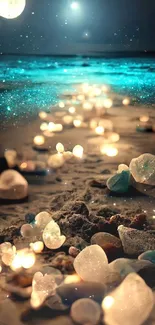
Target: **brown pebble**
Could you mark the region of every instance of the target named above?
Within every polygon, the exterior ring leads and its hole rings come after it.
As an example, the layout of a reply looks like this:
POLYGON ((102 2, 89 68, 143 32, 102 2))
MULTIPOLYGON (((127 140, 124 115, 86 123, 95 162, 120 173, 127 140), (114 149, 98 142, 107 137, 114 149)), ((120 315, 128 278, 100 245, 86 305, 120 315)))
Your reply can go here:
POLYGON ((73 246, 72 245, 69 249, 69 255, 73 256, 71 257, 76 257, 80 252, 80 250, 73 246))

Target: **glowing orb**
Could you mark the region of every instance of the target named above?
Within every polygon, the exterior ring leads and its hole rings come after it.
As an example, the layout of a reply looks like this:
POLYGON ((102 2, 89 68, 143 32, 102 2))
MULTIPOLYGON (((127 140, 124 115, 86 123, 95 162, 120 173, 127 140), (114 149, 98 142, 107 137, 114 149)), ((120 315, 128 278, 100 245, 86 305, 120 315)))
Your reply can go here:
POLYGON ((72 2, 71 7, 73 10, 77 10, 79 7, 79 3, 77 2, 72 2))
POLYGON ((17 17, 22 13, 24 9, 26 4, 26 0, 0 0, 0 16, 1 16, 8 19, 13 19, 17 17))

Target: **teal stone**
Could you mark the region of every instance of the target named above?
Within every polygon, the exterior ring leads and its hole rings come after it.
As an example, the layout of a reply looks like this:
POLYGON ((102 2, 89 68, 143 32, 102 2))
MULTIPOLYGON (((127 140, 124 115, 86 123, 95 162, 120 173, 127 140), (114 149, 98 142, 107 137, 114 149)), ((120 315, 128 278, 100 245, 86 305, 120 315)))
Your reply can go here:
POLYGON ((155 264, 155 250, 151 250, 147 251, 141 254, 138 258, 140 260, 147 260, 155 264))
POLYGON ((113 176, 108 179, 107 184, 108 189, 113 192, 120 193, 126 193, 128 191, 130 184, 130 177, 131 175, 129 170, 125 170, 113 176))

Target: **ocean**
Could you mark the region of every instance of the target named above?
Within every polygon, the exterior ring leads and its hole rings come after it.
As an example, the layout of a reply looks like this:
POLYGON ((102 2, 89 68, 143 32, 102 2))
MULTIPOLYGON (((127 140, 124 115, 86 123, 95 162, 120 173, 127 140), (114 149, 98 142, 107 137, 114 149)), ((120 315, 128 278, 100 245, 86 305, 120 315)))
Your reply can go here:
POLYGON ((61 93, 74 89, 76 84, 86 82, 93 84, 105 84, 110 86, 112 90, 126 96, 133 98, 134 102, 148 106, 155 103, 155 59, 150 57, 110 58, 95 58, 71 57, 47 56, 43 57, 27 56, 7 56, 1 55, 0 60, 0 117, 4 119, 9 119, 21 117, 28 118, 32 115, 36 115, 41 110, 48 110, 59 101, 59 97, 61 93))

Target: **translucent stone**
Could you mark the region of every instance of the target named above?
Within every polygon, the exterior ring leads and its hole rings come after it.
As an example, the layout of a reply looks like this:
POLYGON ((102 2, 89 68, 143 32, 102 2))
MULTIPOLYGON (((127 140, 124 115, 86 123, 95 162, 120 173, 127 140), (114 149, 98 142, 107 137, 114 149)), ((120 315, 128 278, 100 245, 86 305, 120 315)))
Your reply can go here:
POLYGON ((47 297, 51 296, 55 294, 55 290, 57 286, 54 278, 53 275, 46 274, 44 275, 40 272, 36 272, 38 273, 35 273, 33 278, 32 285, 31 304, 32 307, 35 308, 39 308, 47 298, 47 297))
POLYGON ((10 266, 13 271, 15 271, 21 268, 29 269, 30 268, 35 264, 36 258, 34 252, 27 248, 20 250, 18 250, 10 266))
POLYGON ((142 269, 151 264, 149 261, 142 261, 131 259, 124 258, 120 258, 115 260, 109 264, 109 268, 111 269, 111 272, 118 272, 121 276, 123 279, 126 276, 131 273, 140 271, 142 269))
POLYGON ((50 223, 48 223, 43 232, 43 238, 44 244, 45 244, 47 248, 52 249, 57 249, 61 247, 65 241, 66 239, 66 237, 62 235, 61 237, 61 233, 60 228, 58 225, 53 219, 50 223))
POLYGON ((74 267, 77 274, 85 281, 90 281, 106 283, 107 279, 109 275, 109 270, 107 257, 105 253, 101 247, 97 245, 91 245, 82 250, 75 259, 74 262, 74 267))
POLYGON ((129 169, 129 167, 125 164, 120 164, 118 167, 118 173, 121 173, 123 171, 128 171, 129 169))
POLYGON ((14 170, 5 170, 0 176, 0 197, 1 199, 16 200, 24 199, 28 194, 28 184, 24 177, 14 170))
POLYGON ((140 276, 135 273, 130 273, 124 280, 119 287, 110 294, 109 296, 105 297, 102 303, 102 307, 104 312, 104 322, 109 325, 134 325, 141 325, 149 316, 154 305, 154 297, 151 289, 146 285, 144 281, 140 276))
POLYGON ((101 309, 99 304, 92 300, 87 298, 83 298, 76 301, 72 304, 71 311, 71 316, 74 322, 82 324, 90 324, 95 325, 99 322, 101 314, 101 309))
POLYGON ((124 170, 109 178, 107 182, 107 186, 109 190, 118 193, 126 193, 128 191, 130 184, 130 171, 126 170, 124 170))
POLYGON ((20 232, 22 236, 22 237, 27 238, 33 236, 33 227, 29 224, 24 224, 21 228, 20 232))
POLYGON ((38 254, 42 252, 44 248, 44 243, 41 241, 37 241, 39 242, 31 243, 30 242, 30 246, 33 251, 38 254))
POLYGON ((140 261, 150 261, 150 262, 155 264, 155 250, 150 250, 148 251, 147 251, 141 254, 138 258, 140 261))
POLYGON ((59 168, 63 166, 65 160, 64 159, 63 154, 53 154, 55 155, 51 155, 48 160, 48 166, 55 169, 59 168))
POLYGON ((136 182, 137 182, 150 185, 155 185, 155 156, 151 154, 147 154, 147 153, 137 157, 139 158, 132 159, 129 167, 132 175, 136 182))
POLYGON ((35 220, 35 225, 42 230, 46 227, 46 226, 52 219, 51 214, 47 213, 49 212, 43 211, 36 215, 35 220))
POLYGON ((10 266, 15 256, 16 252, 16 247, 11 245, 11 243, 7 242, 6 242, 0 245, 0 254, 2 261, 5 265, 10 266))
POLYGON ((155 239, 154 235, 150 234, 151 233, 146 232, 131 228, 125 227, 122 225, 118 227, 118 231, 120 238, 122 242, 123 248, 125 253, 129 255, 133 255, 137 256, 144 252, 148 250, 154 250, 155 248, 155 239))
POLYGON ((17 162, 17 152, 14 150, 6 150, 4 153, 4 155, 7 161, 10 168, 11 168, 15 166, 17 162))

